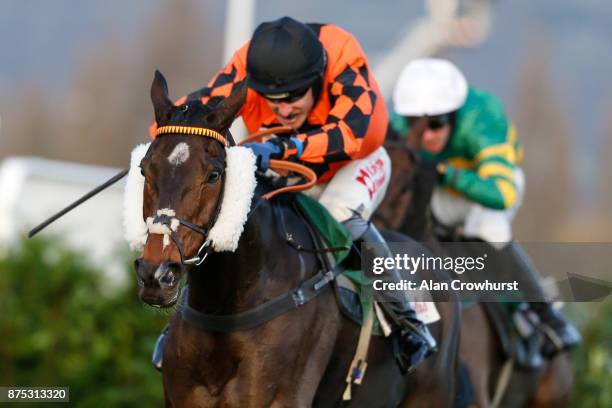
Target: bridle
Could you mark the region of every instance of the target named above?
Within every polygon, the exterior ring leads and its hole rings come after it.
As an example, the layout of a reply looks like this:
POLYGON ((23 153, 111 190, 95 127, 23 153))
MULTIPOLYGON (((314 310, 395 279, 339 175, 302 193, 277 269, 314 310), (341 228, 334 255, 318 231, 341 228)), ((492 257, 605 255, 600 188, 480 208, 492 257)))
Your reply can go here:
MULTIPOLYGON (((201 265, 212 250, 211 241, 208 237, 209 232, 216 221, 220 213, 224 190, 225 182, 225 171, 223 170, 221 176, 222 190, 213 215, 207 225, 203 227, 177 217, 173 212, 159 210, 155 216, 147 218, 147 226, 149 231, 154 228, 149 227, 153 224, 155 231, 160 229, 164 235, 170 236, 180 255, 181 263, 185 265, 201 265), (176 234, 176 232, 179 224, 197 233, 201 234, 204 238, 204 242, 199 248, 195 256, 185 260, 185 253, 176 234)), ((166 134, 178 134, 200 136, 212 139, 220 143, 225 147, 229 147, 228 137, 224 136, 220 133, 212 129, 203 127, 171 125, 169 126, 163 126, 157 129, 156 133, 157 137, 166 134)), ((230 135, 229 139, 233 141, 230 135)))
MULTIPOLYGON (((205 228, 177 217, 174 211, 159 210, 155 216, 147 218, 147 225, 148 233, 152 230, 170 237, 178 251, 183 265, 201 265, 212 251, 212 241, 207 237, 218 218, 221 210, 225 188, 225 168, 221 175, 222 190, 213 215, 205 228), (195 256, 185 260, 185 253, 178 239, 176 232, 179 224, 203 236, 205 241, 199 248, 195 256)), ((277 171, 292 171, 302 175, 308 180, 306 183, 292 186, 287 186, 264 194, 248 213, 247 220, 263 200, 269 200, 274 196, 282 193, 300 191, 310 188, 315 184, 317 176, 311 169, 296 163, 279 160, 270 160, 270 168, 277 171)), ((220 143, 226 148, 234 145, 231 135, 224 136, 220 133, 212 129, 203 127, 170 125, 157 128, 156 136, 167 134, 181 134, 207 137, 220 143)), ((250 136, 241 142, 241 145, 274 133, 288 131, 287 127, 277 127, 266 129, 250 136)))
MULTIPOLYGON (((294 288, 255 307, 237 314, 223 315, 203 313, 188 305, 188 294, 187 289, 181 301, 181 315, 186 322, 203 329, 216 332, 229 332, 249 329, 260 325, 278 316, 303 305, 318 296, 337 276, 343 270, 339 264, 330 270, 321 270, 313 276, 303 280, 294 288)), ((154 219, 167 230, 165 234, 169 235, 178 249, 181 256, 182 263, 188 265, 201 265, 208 255, 212 251, 211 240, 207 238, 219 212, 223 201, 223 196, 217 204, 216 213, 207 227, 203 228, 178 218, 173 214, 158 214, 154 219), (195 257, 185 260, 183 251, 175 232, 180 224, 204 236, 205 240, 195 257)), ((276 195, 289 192, 295 192, 309 189, 316 183, 317 177, 313 170, 300 164, 288 161, 278 160, 270 160, 269 168, 281 174, 288 172, 294 172, 304 177, 308 181, 302 184, 286 186, 262 195, 251 208, 246 218, 248 219, 263 201, 269 200, 276 195)), ((162 132, 207 136, 223 143, 218 137, 218 132, 202 128, 199 132, 193 128, 173 127, 172 131, 163 129, 162 132)), ((267 129, 247 138, 242 143, 251 142, 273 133, 287 131, 285 127, 267 129)), ((342 250, 348 249, 344 248, 317 248, 315 252, 322 252, 342 250)), ((308 250, 302 247, 293 247, 299 251, 308 250)))
POLYGON ((207 238, 209 232, 218 217, 222 205, 218 204, 215 209, 215 214, 211 219, 206 227, 201 227, 188 221, 179 218, 160 209, 156 216, 147 218, 147 226, 150 233, 152 229, 156 233, 161 230, 164 235, 168 235, 172 240, 180 254, 182 264, 200 266, 212 250, 211 245, 211 240, 207 238), (198 250, 195 256, 185 260, 185 254, 176 234, 177 225, 182 225, 204 236, 204 242, 198 250))

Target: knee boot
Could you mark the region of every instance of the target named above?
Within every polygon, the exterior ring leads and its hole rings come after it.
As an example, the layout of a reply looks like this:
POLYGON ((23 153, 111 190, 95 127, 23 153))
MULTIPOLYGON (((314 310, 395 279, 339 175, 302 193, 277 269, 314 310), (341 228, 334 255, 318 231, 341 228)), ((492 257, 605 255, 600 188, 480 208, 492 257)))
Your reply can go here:
MULTIPOLYGON (((391 296, 382 292, 375 292, 375 298, 385 314, 394 325, 396 330, 396 334, 400 341, 400 346, 396 353, 396 359, 402 373, 406 374, 414 370, 416 366, 428 356, 437 350, 437 344, 426 325, 420 321, 410 303, 406 292, 400 292, 391 296)), ((393 254, 382 236, 373 224, 368 224, 363 220, 357 220, 353 218, 343 223, 353 235, 362 234, 358 237, 365 243, 375 244, 370 247, 374 257, 386 257, 393 258, 393 254), (358 233, 354 234, 355 229, 358 233)), ((400 283, 402 278, 398 270, 394 268, 385 272, 385 277, 388 281, 400 283)))
POLYGON ((544 336, 544 343, 542 346, 542 353, 545 357, 549 357, 553 356, 561 351, 576 347, 581 341, 581 337, 577 329, 558 311, 553 308, 551 303, 546 300, 546 296, 541 286, 539 273, 525 252, 516 242, 512 241, 506 247, 501 250, 506 255, 511 258, 516 271, 518 280, 526 289, 530 293, 531 297, 535 297, 538 301, 527 302, 528 307, 538 318, 537 326, 544 336))

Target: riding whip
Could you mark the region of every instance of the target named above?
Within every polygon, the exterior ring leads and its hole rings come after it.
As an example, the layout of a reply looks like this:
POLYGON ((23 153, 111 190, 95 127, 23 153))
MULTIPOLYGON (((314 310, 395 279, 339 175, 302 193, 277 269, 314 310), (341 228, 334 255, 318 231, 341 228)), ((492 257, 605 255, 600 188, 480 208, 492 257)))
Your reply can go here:
POLYGON ((36 234, 53 222, 73 209, 120 180, 128 174, 129 169, 125 169, 120 172, 108 180, 106 182, 90 191, 74 202, 49 218, 34 228, 30 230, 28 234, 28 238, 32 238, 36 234))
MULTIPOLYGON (((29 231, 28 238, 32 238, 36 234, 53 222, 97 194, 120 180, 128 174, 129 169, 125 169, 120 172, 104 183, 87 193, 77 200, 48 219, 29 231)), ((286 132, 292 129, 285 126, 280 126, 263 130, 248 137, 248 139, 243 140, 241 144, 258 140, 265 136, 267 136, 276 132, 286 132)), ((268 193, 268 199, 280 192, 281 191, 268 193)), ((277 160, 273 160, 273 162, 278 162, 277 160)), ((286 192, 282 188, 282 192, 286 192)))

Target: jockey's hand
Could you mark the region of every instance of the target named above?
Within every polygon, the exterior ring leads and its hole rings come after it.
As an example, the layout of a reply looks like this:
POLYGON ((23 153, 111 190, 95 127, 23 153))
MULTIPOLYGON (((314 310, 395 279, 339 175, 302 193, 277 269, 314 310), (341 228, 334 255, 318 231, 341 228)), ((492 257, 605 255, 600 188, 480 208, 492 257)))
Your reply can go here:
POLYGON ((263 172, 267 171, 269 166, 269 159, 281 159, 284 154, 282 147, 278 144, 268 141, 261 143, 249 143, 244 145, 244 147, 250 148, 257 157, 257 165, 259 170, 263 172))
POLYGON ((445 162, 441 162, 436 164, 436 172, 439 184, 443 186, 448 186, 446 185, 452 184, 454 178, 456 174, 456 170, 449 164, 445 162))
POLYGON ((431 180, 431 182, 435 182, 437 185, 442 186, 446 185, 446 181, 445 179, 448 168, 448 164, 445 162, 437 162, 431 159, 425 158, 427 157, 422 157, 419 165, 425 172, 431 180))
POLYGON ((267 141, 278 146, 281 148, 282 154, 281 159, 285 160, 290 159, 299 159, 302 153, 303 149, 303 145, 301 141, 296 137, 292 136, 293 137, 276 137, 267 141))
POLYGON ((244 146, 252 149, 257 157, 257 163, 260 170, 265 172, 268 168, 270 159, 281 159, 285 160, 290 159, 299 159, 303 150, 303 144, 297 137, 275 137, 263 143, 255 143, 245 144, 244 146))

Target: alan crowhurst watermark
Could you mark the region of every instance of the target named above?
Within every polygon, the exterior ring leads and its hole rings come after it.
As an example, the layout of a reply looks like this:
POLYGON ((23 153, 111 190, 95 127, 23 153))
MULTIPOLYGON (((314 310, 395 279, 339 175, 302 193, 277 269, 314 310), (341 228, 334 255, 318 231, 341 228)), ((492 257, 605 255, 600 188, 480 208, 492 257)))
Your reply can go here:
POLYGON ((480 241, 420 243, 414 241, 392 242, 388 244, 392 255, 380 256, 388 251, 386 247, 376 248, 377 244, 362 244, 362 269, 367 287, 375 291, 398 292, 397 291, 451 293, 451 298, 472 301, 496 301, 539 302, 553 299, 567 302, 598 301, 605 299, 612 293, 612 265, 610 258, 612 243, 518 243, 488 243, 480 241))

